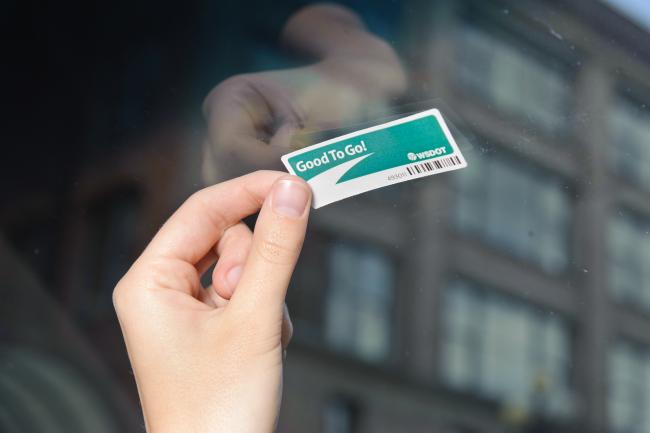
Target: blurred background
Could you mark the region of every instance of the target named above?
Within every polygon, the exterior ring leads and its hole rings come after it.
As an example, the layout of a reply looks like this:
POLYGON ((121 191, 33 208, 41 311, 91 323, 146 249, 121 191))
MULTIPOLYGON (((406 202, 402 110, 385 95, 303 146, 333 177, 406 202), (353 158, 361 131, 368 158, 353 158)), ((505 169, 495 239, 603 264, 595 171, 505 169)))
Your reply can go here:
MULTIPOLYGON (((441 103, 456 126, 469 168, 386 188, 314 211, 303 254, 287 298, 296 331, 286 362, 284 399, 278 431, 285 433, 439 432, 444 433, 533 432, 650 433, 650 40, 650 3, 643 0, 415 0, 393 1, 350 0, 338 2, 354 11, 372 32, 394 47, 408 75, 408 89, 388 112, 399 115, 405 106, 441 103)), ((4 4, 1 20, 9 46, 3 55, 5 116, 0 217, 0 432, 143 432, 136 390, 111 301, 112 288, 172 210, 192 192, 202 187, 203 98, 214 85, 235 74, 292 67, 303 63, 278 45, 278 29, 305 1, 125 1, 69 4, 28 1, 4 4)))

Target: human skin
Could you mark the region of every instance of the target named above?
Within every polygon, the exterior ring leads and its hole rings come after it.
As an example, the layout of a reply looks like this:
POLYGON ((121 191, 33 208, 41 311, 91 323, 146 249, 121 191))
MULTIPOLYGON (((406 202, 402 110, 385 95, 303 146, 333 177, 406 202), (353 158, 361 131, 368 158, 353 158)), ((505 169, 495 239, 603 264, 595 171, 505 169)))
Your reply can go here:
POLYGON ((202 107, 209 132, 204 147, 203 176, 207 183, 213 183, 234 177, 254 169, 279 167, 280 157, 290 150, 291 138, 295 133, 312 132, 349 126, 377 117, 386 116, 386 109, 394 99, 402 94, 406 87, 406 75, 397 56, 389 44, 367 30, 359 17, 347 8, 331 4, 317 4, 298 10, 287 22, 282 33, 282 43, 291 51, 303 56, 312 63, 297 68, 236 75, 217 85, 207 96, 202 107))
MULTIPOLYGON (((114 300, 137 384, 148 432, 271 432, 275 429, 281 399, 283 350, 291 338, 292 328, 284 302, 286 289, 303 241, 311 196, 308 186, 298 178, 267 171, 243 176, 196 193, 170 218, 114 290, 114 300), (290 192, 289 197, 302 197, 302 213, 293 212, 286 206, 275 206, 278 191, 290 192), (210 288, 202 289, 199 278, 217 258, 210 288), (261 209, 253 235, 240 219, 261 209)), ((277 166, 281 155, 288 152, 293 133, 334 128, 365 120, 375 108, 383 106, 406 89, 405 74, 391 46, 366 30, 361 20, 352 11, 336 5, 322 4, 307 7, 292 15, 285 27, 281 39, 286 46, 313 61, 302 68, 237 75, 219 84, 207 96, 203 107, 208 129, 203 168, 204 178, 209 185, 257 169, 277 166)))
POLYGON ((311 199, 311 190, 300 178, 273 171, 260 171, 209 187, 194 194, 170 217, 115 288, 113 298, 137 385, 148 433, 193 432, 265 433, 275 429, 281 399, 283 350, 290 336, 284 303, 287 287, 304 239, 311 199), (201 287, 201 276, 217 260, 212 277, 213 284, 207 288, 201 287), (259 211, 253 234, 240 220, 259 211), (230 271, 239 268, 232 287, 226 281, 230 271))

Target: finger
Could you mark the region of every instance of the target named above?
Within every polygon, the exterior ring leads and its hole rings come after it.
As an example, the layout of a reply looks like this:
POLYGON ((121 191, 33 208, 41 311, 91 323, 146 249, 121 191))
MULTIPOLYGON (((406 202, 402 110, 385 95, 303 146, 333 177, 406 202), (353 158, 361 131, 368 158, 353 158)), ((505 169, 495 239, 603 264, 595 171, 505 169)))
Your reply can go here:
POLYGON ((265 73, 240 75, 227 79, 209 93, 203 106, 211 137, 219 137, 226 133, 226 138, 230 138, 244 136, 261 140, 267 142, 277 129, 284 125, 289 125, 297 129, 302 127, 307 116, 296 101, 291 89, 294 85, 295 73, 304 74, 310 69, 304 68, 299 70, 295 70, 293 75, 286 71, 280 71, 265 73), (233 132, 236 134, 231 135, 226 132, 233 132))
POLYGON ((280 148, 285 153, 289 147, 290 148, 292 137, 298 132, 298 128, 296 126, 289 123, 286 123, 279 127, 278 129, 270 140, 270 144, 272 149, 280 148))
POLYGON ((304 124, 305 115, 292 101, 288 90, 278 77, 259 74, 250 74, 233 77, 220 84, 208 96, 204 104, 204 111, 208 126, 210 141, 208 152, 212 164, 225 160, 238 163, 256 167, 266 167, 277 162, 289 146, 291 135, 304 124))
POLYGON ((272 124, 272 115, 263 95, 250 84, 255 80, 254 75, 239 75, 225 80, 212 90, 206 98, 203 105, 204 116, 207 122, 209 135, 214 138, 225 136, 235 137, 244 136, 252 138, 260 138, 260 134, 272 124))
POLYGON ((240 279, 244 265, 252 244, 252 232, 245 224, 240 222, 225 231, 217 247, 217 251, 219 258, 212 274, 212 286, 214 291, 220 296, 225 299, 230 299, 240 279))
POLYGON ((224 307, 228 304, 228 300, 221 297, 213 290, 211 286, 200 290, 199 292, 198 299, 202 302, 214 308, 220 308, 224 307))
POLYGON ((249 254, 239 283, 229 305, 260 316, 268 312, 276 317, 281 317, 287 287, 301 249, 305 234, 311 199, 311 191, 306 183, 298 177, 287 175, 277 180, 265 202, 257 220, 253 237, 253 245, 249 254))
POLYGON ((213 247, 208 253, 195 264, 195 267, 199 276, 203 276, 208 270, 212 265, 214 265, 218 258, 217 253, 213 247))
POLYGON ((139 261, 145 261, 152 257, 160 257, 176 259, 195 265, 207 254, 220 239, 224 231, 237 223, 243 218, 256 212, 261 206, 275 181, 284 174, 280 172, 259 171, 216 185, 204 189, 192 195, 170 218, 159 231, 145 250, 139 261))
POLYGON ((292 338, 293 334, 293 326, 287 306, 284 303, 283 314, 282 329, 281 338, 281 342, 283 349, 287 348, 292 338))
POLYGON ((197 299, 207 305, 211 307, 216 308, 216 304, 214 300, 212 298, 210 292, 211 287, 206 287, 208 288, 203 288, 199 289, 197 296, 197 299))

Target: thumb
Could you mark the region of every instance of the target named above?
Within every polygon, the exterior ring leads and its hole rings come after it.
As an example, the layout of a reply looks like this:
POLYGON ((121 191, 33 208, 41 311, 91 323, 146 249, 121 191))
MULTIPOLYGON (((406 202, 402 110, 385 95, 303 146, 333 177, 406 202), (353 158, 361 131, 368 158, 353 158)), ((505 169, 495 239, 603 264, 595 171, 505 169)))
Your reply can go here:
POLYGON ((311 191, 306 182, 295 176, 287 175, 277 180, 266 198, 258 217, 253 236, 252 248, 249 254, 240 280, 230 303, 231 308, 244 309, 246 313, 254 314, 258 317, 266 312, 271 314, 282 313, 287 288, 304 241, 311 198, 311 191))

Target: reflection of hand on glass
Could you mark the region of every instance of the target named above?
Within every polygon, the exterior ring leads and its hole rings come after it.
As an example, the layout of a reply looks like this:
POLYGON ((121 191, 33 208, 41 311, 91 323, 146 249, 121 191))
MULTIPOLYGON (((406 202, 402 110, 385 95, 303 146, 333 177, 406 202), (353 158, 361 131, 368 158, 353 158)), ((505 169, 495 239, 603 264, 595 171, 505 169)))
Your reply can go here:
POLYGON ((313 65, 292 69, 238 75, 223 82, 213 89, 204 102, 204 110, 208 123, 209 135, 204 162, 204 175, 210 183, 225 179, 253 169, 269 167, 279 163, 279 157, 287 152, 291 136, 298 131, 315 131, 343 126, 364 120, 368 114, 404 91, 406 84, 405 74, 395 53, 387 43, 368 32, 357 16, 345 8, 334 5, 317 5, 304 8, 293 15, 284 28, 282 38, 284 43, 295 51, 317 60, 313 65))
POLYGON ((292 333, 284 302, 287 286, 302 245, 306 227, 311 194, 307 185, 299 178, 265 170, 207 188, 193 195, 167 222, 115 288, 114 301, 137 383, 148 432, 272 432, 275 426, 281 395, 282 352, 292 333), (199 277, 219 258, 212 276, 212 287, 203 290, 199 277), (240 220, 261 209, 253 234, 240 220))

